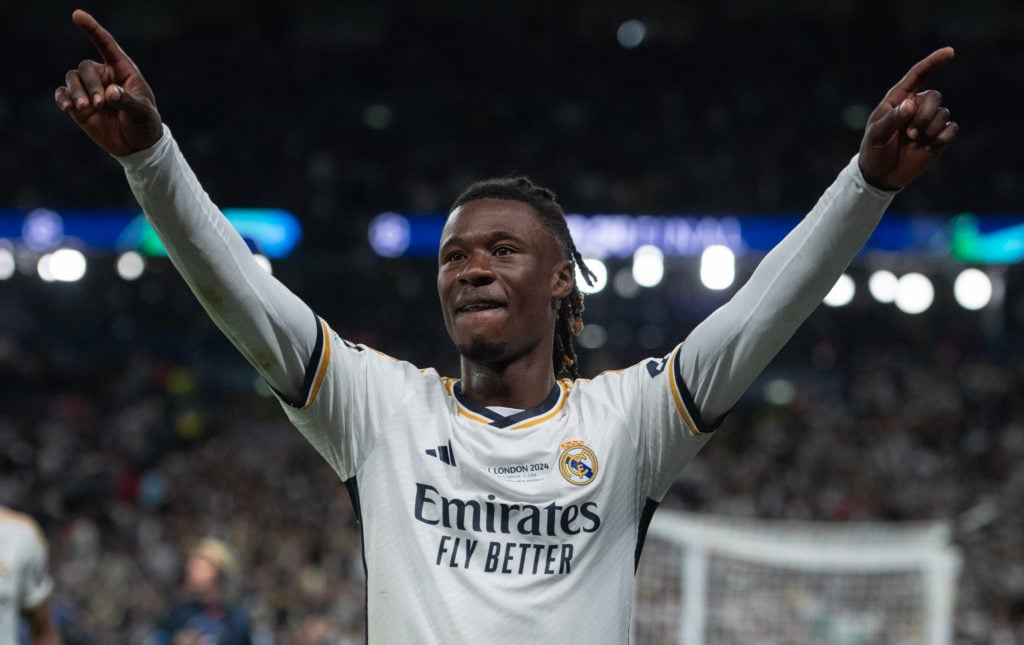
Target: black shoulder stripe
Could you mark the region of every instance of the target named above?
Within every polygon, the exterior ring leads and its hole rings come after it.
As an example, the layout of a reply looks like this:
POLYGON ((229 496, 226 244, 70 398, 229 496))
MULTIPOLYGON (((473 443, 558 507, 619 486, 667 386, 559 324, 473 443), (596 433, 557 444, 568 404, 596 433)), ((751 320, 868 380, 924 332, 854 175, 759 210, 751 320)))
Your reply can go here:
POLYGON ((697 430, 702 434, 713 432, 721 423, 724 418, 718 420, 712 425, 707 424, 700 415, 700 411, 693 398, 683 378, 681 368, 681 351, 676 351, 673 363, 673 377, 680 396, 693 421, 697 426, 697 430))
POLYGON ((323 352, 325 340, 323 329, 319 316, 314 313, 314 322, 316 329, 316 342, 306 367, 302 390, 302 401, 308 401, 311 389, 315 380, 320 362, 321 355, 323 352))

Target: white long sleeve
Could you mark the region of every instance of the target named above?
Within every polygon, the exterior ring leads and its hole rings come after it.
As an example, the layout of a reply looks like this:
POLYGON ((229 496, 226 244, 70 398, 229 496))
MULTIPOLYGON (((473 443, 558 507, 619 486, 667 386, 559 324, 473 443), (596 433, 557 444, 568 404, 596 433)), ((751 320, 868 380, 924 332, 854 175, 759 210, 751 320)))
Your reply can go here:
POLYGON ((150 148, 124 157, 115 157, 124 167, 131 188, 147 217, 166 247, 171 260, 215 323, 265 379, 288 401, 298 401, 301 396, 308 362, 315 349, 319 324, 311 309, 284 285, 257 264, 245 242, 205 192, 182 155, 166 124, 162 138, 150 148))
POLYGON ((748 281, 731 300, 713 313, 692 331, 681 346, 680 363, 683 378, 706 424, 713 427, 727 414, 743 393, 823 299, 872 233, 895 193, 875 189, 863 179, 856 155, 802 221, 764 258, 748 281))

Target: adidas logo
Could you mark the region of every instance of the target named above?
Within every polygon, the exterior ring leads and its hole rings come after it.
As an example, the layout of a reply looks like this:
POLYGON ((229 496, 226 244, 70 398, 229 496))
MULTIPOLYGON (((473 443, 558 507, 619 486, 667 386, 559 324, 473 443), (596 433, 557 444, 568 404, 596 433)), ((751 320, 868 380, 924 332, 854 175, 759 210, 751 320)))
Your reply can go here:
POLYGON ((435 448, 426 449, 425 453, 430 456, 438 458, 445 464, 455 467, 457 466, 451 442, 449 441, 447 445, 440 445, 435 448))

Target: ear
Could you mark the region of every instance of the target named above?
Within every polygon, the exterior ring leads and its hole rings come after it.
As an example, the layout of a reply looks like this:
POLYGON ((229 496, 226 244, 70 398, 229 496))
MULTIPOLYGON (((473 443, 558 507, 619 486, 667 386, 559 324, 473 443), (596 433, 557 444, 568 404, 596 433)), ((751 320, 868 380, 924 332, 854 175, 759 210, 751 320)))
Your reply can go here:
POLYGON ((556 269, 552 275, 552 297, 557 301, 566 297, 572 292, 575 277, 572 263, 566 259, 554 268, 556 269))

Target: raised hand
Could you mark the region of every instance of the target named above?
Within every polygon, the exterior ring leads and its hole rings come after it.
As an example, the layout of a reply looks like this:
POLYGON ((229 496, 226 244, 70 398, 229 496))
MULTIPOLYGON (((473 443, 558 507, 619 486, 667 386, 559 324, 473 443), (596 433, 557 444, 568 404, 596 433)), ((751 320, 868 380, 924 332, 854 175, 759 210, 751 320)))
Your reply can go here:
POLYGON ((88 136, 110 154, 121 156, 148 148, 158 141, 162 134, 162 122, 156 107, 154 95, 137 67, 124 52, 110 33, 85 11, 77 10, 72 15, 73 21, 98 50, 103 62, 84 60, 76 68, 67 72, 64 85, 56 89, 54 96, 57 107, 69 115, 88 136))
POLYGON ((934 52, 913 66, 907 73, 885 96, 869 117, 864 136, 861 143, 859 160, 861 171, 867 181, 878 188, 893 190, 902 188, 922 174, 934 163, 957 134, 959 126, 950 120, 950 111, 941 105, 941 94, 934 90, 919 90, 929 76, 954 57, 953 48, 945 47, 934 52))

